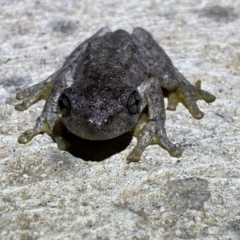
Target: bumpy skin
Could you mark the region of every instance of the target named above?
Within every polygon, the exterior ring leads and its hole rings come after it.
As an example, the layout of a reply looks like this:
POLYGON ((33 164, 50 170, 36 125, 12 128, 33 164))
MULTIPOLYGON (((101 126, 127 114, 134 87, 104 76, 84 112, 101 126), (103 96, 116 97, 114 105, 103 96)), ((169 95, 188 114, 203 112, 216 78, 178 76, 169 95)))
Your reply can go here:
POLYGON ((136 146, 127 158, 127 162, 139 161, 142 153, 149 144, 158 144, 169 152, 170 156, 179 157, 183 154, 180 146, 175 145, 168 139, 164 125, 166 120, 165 113, 163 89, 168 98, 168 110, 175 110, 179 102, 184 104, 194 118, 199 119, 203 117, 203 113, 197 108, 196 101, 202 99, 208 102, 213 102, 216 98, 209 93, 200 89, 200 81, 194 88, 173 65, 171 61, 162 48, 158 45, 147 31, 141 28, 135 28, 131 35, 125 31, 119 30, 112 32, 107 28, 102 28, 94 35, 74 50, 60 69, 44 81, 28 88, 17 94, 17 99, 24 101, 15 106, 17 110, 22 111, 27 109, 36 102, 42 99, 46 100, 41 116, 37 118, 36 124, 34 128, 23 133, 18 139, 19 143, 28 143, 35 136, 41 133, 47 133, 57 142, 59 149, 67 149, 68 144, 62 137, 60 128, 56 127, 61 121, 74 134, 85 139, 94 140, 107 140, 118 136, 133 129, 138 141, 136 146), (147 106, 148 115, 140 115, 147 106))

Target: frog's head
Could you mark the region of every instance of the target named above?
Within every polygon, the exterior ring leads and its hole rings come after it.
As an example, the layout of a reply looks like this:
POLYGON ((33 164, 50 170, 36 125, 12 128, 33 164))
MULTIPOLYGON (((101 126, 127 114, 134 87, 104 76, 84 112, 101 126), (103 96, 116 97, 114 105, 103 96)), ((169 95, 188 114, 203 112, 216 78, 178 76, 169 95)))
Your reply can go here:
POLYGON ((67 128, 76 135, 82 138, 92 140, 105 140, 117 137, 131 130, 136 124, 139 118, 142 99, 138 91, 134 87, 128 86, 107 86, 101 87, 94 85, 78 88, 69 88, 65 89, 59 98, 58 103, 61 119, 67 128))

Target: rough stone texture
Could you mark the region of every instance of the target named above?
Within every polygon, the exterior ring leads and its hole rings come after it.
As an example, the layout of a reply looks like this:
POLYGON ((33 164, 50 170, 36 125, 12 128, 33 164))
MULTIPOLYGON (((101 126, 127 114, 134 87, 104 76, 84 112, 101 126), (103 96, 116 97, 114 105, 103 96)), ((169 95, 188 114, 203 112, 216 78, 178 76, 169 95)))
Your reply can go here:
MULTIPOLYGON (((71 1, 0 0, 0 145, 0 239, 157 239, 240 239, 240 154, 239 150, 240 132, 240 90, 239 86, 240 76, 240 2, 235 0, 213 2, 209 0, 200 1, 180 0, 162 1, 158 0, 146 1, 122 0, 116 1, 105 0, 71 1), (136 26, 141 26, 150 31, 171 57, 174 63, 192 83, 201 78, 203 88, 216 95, 217 100, 211 105, 199 101, 199 105, 205 113, 205 117, 200 121, 193 119, 183 106, 179 106, 175 112, 167 112, 166 126, 170 139, 183 144, 185 151, 180 159, 171 158, 167 152, 157 146, 148 147, 139 163, 126 164, 126 157, 136 142, 135 138, 122 150, 101 161, 86 161, 67 152, 61 152, 47 135, 38 136, 29 144, 21 145, 16 142, 19 134, 33 125, 36 117, 40 114, 43 101, 24 112, 18 112, 14 110, 16 90, 41 81, 60 67, 66 57, 78 44, 98 30, 101 26, 107 26, 114 30, 121 28, 131 31, 136 26)), ((98 151, 104 151, 100 144, 98 151)))

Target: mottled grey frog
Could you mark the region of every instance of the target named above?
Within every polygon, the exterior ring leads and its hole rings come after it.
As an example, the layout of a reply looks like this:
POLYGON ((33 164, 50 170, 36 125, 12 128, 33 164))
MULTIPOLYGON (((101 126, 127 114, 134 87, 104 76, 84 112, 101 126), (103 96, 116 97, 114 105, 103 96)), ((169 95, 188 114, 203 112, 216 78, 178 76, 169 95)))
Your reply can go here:
POLYGON ((127 162, 139 161, 142 153, 149 144, 158 144, 169 152, 171 156, 178 157, 182 156, 182 147, 174 144, 168 139, 164 125, 165 121, 164 92, 168 99, 167 109, 175 110, 179 102, 183 103, 194 118, 199 119, 205 115, 197 108, 196 101, 202 99, 210 103, 216 99, 213 95, 200 89, 200 82, 195 86, 191 85, 173 65, 170 59, 165 52, 155 41, 147 31, 141 28, 137 28, 130 34, 123 30, 111 31, 105 26, 74 50, 66 60, 62 67, 44 81, 19 92, 17 96, 17 100, 24 100, 15 107, 20 111, 25 110, 38 101, 43 99, 47 100, 41 115, 37 118, 35 127, 19 136, 18 142, 24 144, 30 142, 33 137, 41 133, 46 133, 54 139, 60 149, 67 149, 68 144, 61 135, 59 130, 54 130, 59 122, 63 123, 70 132, 82 138, 92 140, 105 140, 114 138, 134 129, 137 137, 137 144, 127 158, 127 162), (140 114, 147 108, 147 121, 142 125, 140 114))

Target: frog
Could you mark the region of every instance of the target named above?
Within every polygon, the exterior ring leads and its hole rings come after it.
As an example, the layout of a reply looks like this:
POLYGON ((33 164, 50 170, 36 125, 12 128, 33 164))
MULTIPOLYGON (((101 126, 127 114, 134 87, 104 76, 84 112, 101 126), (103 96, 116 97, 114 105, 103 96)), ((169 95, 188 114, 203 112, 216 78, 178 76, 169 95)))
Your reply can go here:
POLYGON ((43 81, 18 92, 16 98, 21 101, 14 108, 19 111, 24 111, 40 100, 46 101, 41 114, 37 119, 34 128, 26 131, 18 137, 18 142, 22 144, 28 143, 37 135, 46 133, 56 142, 59 150, 67 150, 70 144, 63 137, 59 126, 63 125, 73 134, 83 139, 104 141, 118 137, 129 131, 133 131, 133 135, 137 137, 137 143, 127 157, 127 162, 138 162, 147 146, 157 144, 168 152, 170 156, 178 158, 182 156, 183 150, 182 146, 169 140, 165 127, 166 115, 166 110, 175 110, 180 102, 186 107, 193 118, 200 119, 205 115, 198 107, 196 102, 201 99, 210 104, 215 100, 215 96, 208 92, 201 89, 201 81, 197 81, 195 86, 188 81, 173 64, 168 55, 147 30, 139 27, 134 28, 131 34, 124 30, 111 31, 108 27, 103 27, 92 36, 79 45, 66 59, 61 68, 43 81), (167 97, 167 108, 165 109, 164 97, 167 97))

